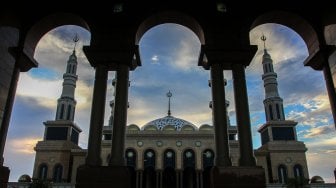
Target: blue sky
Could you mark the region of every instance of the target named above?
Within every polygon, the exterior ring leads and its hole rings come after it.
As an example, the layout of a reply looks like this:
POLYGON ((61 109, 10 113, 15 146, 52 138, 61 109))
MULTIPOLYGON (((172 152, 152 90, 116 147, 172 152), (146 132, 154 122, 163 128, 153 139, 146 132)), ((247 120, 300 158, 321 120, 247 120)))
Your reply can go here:
MULTIPOLYGON (((251 44, 259 45, 259 49, 246 72, 253 141, 254 148, 258 148, 260 144, 260 136, 256 129, 265 122, 264 109, 263 105, 264 93, 263 83, 261 77, 262 72, 261 61, 263 45, 259 38, 263 32, 267 38, 266 45, 274 63, 274 69, 278 74, 279 92, 284 101, 286 118, 299 122, 297 126, 298 139, 305 142, 308 149, 307 157, 310 176, 319 175, 323 177, 326 182, 333 182, 334 159, 336 158, 336 136, 322 72, 318 72, 303 66, 303 61, 307 56, 307 48, 302 39, 294 32, 286 27, 274 24, 264 24, 249 32, 251 44)), ((77 102, 75 121, 83 130, 80 136, 80 146, 86 149, 94 75, 94 69, 90 66, 81 49, 81 45, 90 45, 90 32, 76 26, 64 26, 52 30, 42 38, 37 47, 35 57, 39 64, 39 68, 21 74, 17 90, 5 152, 5 165, 9 166, 11 170, 10 181, 15 181, 23 174, 32 174, 35 153, 33 149, 38 140, 42 140, 44 132, 43 122, 55 118, 57 100, 60 96, 62 87, 62 76, 65 70, 67 60, 73 49, 72 38, 77 31, 82 41, 77 45, 78 67, 78 81, 75 95, 77 102)), ((211 91, 208 85, 209 71, 197 66, 197 61, 200 48, 200 43, 198 39, 189 29, 177 24, 164 24, 155 27, 145 33, 140 42, 140 53, 142 61, 142 66, 131 72, 130 77, 128 123, 141 126, 154 119, 167 115, 167 99, 166 94, 169 90, 173 93, 172 102, 172 115, 186 120, 198 126, 205 124, 211 124, 211 111, 208 105, 211 98, 211 91)), ((229 111, 231 124, 236 125, 231 71, 225 71, 224 75, 228 82, 226 89, 226 96, 230 103, 229 111)), ((115 73, 109 72, 105 118, 105 124, 107 124, 110 113, 108 102, 112 99, 113 91, 111 83, 115 73)))

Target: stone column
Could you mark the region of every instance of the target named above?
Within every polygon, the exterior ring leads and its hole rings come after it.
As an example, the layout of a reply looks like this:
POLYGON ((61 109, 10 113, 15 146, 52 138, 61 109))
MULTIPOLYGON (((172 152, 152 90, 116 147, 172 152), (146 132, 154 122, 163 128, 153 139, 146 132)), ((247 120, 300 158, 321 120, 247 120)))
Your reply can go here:
POLYGON ((2 166, 4 161, 3 155, 4 153, 4 149, 7 135, 12 109, 14 102, 16 92, 17 84, 19 78, 20 72, 20 70, 18 66, 15 66, 13 72, 9 88, 6 102, 5 109, 3 116, 3 120, 1 125, 0 128, 0 166, 2 166))
POLYGON ((100 166, 102 162, 100 155, 101 153, 102 127, 103 129, 105 107, 106 93, 108 73, 107 68, 103 65, 97 65, 96 68, 95 76, 94 89, 92 101, 92 107, 91 112, 90 127, 88 145, 88 150, 86 160, 86 165, 91 166, 100 166))
POLYGON ((328 93, 330 104, 331 109, 334 121, 335 129, 336 127, 336 96, 335 85, 334 85, 332 76, 329 64, 330 63, 326 62, 323 68, 324 79, 325 79, 327 91, 328 93))
POLYGON ((109 166, 124 166, 125 164, 124 154, 125 142, 125 135, 127 119, 128 96, 129 78, 129 65, 119 64, 117 68, 116 75, 117 80, 116 85, 114 113, 113 127, 112 136, 112 140, 111 157, 109 162, 109 166))
POLYGON ((11 79, 5 106, 5 110, 3 115, 3 119, 0 126, 0 188, 7 188, 7 184, 9 177, 10 171, 8 167, 4 166, 3 165, 4 159, 3 155, 4 153, 4 149, 6 141, 7 134, 9 126, 12 109, 15 97, 18 79, 19 79, 20 70, 18 66, 15 65, 11 79))
POLYGON ((215 164, 219 167, 232 166, 232 164, 229 155, 228 133, 227 126, 226 106, 225 99, 224 77, 223 73, 223 69, 220 64, 212 64, 210 69, 211 78, 212 100, 213 101, 212 105, 212 109, 213 123, 215 130, 215 145, 216 151, 215 164))
POLYGON ((245 76, 245 67, 241 64, 234 64, 232 67, 233 80, 234 84, 234 93, 236 109, 236 112, 238 131, 240 150, 240 155, 239 166, 255 166, 256 162, 253 154, 253 150, 251 133, 251 129, 249 111, 247 92, 245 76))

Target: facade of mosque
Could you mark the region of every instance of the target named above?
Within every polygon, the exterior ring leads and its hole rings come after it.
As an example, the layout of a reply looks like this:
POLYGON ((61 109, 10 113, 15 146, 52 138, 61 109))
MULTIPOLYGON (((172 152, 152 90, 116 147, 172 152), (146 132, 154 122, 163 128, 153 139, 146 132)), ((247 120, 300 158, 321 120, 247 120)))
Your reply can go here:
MULTIPOLYGON (((188 121, 172 116, 170 109, 170 99, 173 95, 169 92, 167 96, 169 100, 168 115, 149 122, 141 127, 134 124, 127 126, 125 144, 125 162, 131 173, 132 187, 208 187, 210 180, 210 172, 215 162, 216 150, 214 142, 214 127, 208 124, 196 125, 188 121)), ((258 167, 262 166, 265 170, 266 180, 269 184, 275 183, 282 184, 288 183, 292 178, 303 182, 309 179, 308 170, 305 153, 307 149, 303 142, 297 141, 295 126, 297 122, 285 120, 282 101, 279 95, 277 85, 277 76, 273 68, 272 59, 265 48, 262 64, 264 72, 263 76, 265 91, 265 98, 264 103, 267 122, 258 130, 261 134, 262 146, 254 151, 258 167)), ((55 121, 44 122, 46 128, 43 141, 38 142, 35 148, 36 152, 33 179, 48 180, 54 182, 67 182, 72 184, 76 183, 77 168, 86 163, 87 150, 78 147, 78 140, 81 130, 73 121, 76 102, 74 96, 77 77, 76 73, 77 59, 74 51, 67 64, 67 70, 64 76, 63 91, 58 103, 55 121)), ((113 115, 111 115, 108 125, 103 127, 103 136, 101 144, 101 164, 107 167, 111 159, 113 115)), ((237 126, 231 125, 227 114, 229 152, 232 166, 238 166, 240 157, 237 126)), ((114 113, 114 100, 109 103, 114 113)), ((226 101, 227 108, 230 101, 226 101)), ((213 107, 211 101, 209 107, 213 107)), ((113 86, 117 83, 113 81, 113 86)))

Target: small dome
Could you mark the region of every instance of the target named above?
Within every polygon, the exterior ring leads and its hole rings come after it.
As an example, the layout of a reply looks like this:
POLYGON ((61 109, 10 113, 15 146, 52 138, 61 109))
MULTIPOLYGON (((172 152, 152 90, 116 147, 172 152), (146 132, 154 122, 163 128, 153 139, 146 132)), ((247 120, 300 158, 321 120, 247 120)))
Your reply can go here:
POLYGON ((196 126, 189 122, 185 120, 179 118, 175 118, 175 117, 168 115, 170 116, 168 116, 154 120, 146 124, 143 128, 143 130, 148 130, 147 126, 148 127, 150 127, 154 126, 159 130, 166 130, 163 128, 169 125, 174 127, 175 129, 175 130, 179 131, 185 126, 192 126, 196 131, 197 127, 196 126))
POLYGON ((201 131, 213 131, 214 129, 212 128, 214 127, 207 124, 203 124, 199 129, 201 131))
POLYGON ((311 183, 325 183, 322 177, 318 176, 313 176, 311 179, 311 183))
POLYGON ((129 131, 139 131, 140 129, 137 125, 133 124, 129 125, 127 127, 128 132, 129 131))
POLYGON ((21 176, 20 177, 18 180, 18 182, 31 182, 31 177, 29 175, 25 174, 21 176))

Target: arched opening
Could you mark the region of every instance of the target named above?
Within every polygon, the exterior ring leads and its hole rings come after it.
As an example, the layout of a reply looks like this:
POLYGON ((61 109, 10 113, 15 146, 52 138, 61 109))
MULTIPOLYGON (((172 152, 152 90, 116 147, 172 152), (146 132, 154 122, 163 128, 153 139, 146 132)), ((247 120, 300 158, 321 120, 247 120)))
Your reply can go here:
POLYGON ((293 168, 294 176, 295 178, 299 179, 304 178, 304 175, 302 167, 300 164, 296 164, 296 166, 295 164, 293 168))
POLYGON ((195 160, 196 158, 195 153, 192 149, 188 149, 183 152, 183 187, 188 188, 195 188, 196 186, 196 181, 195 160))
POLYGON ((288 179, 288 175, 287 168, 285 165, 279 165, 278 168, 278 182, 283 184, 287 183, 288 179))
POLYGON ((47 180, 48 174, 48 168, 47 164, 41 164, 39 167, 39 173, 38 178, 41 180, 47 180))
POLYGON ((162 184, 163 188, 172 188, 176 187, 176 175, 175 166, 176 156, 175 151, 171 149, 168 149, 164 151, 164 155, 163 159, 164 165, 162 177, 162 184))
MULTIPOLYGON (((76 123, 88 133, 87 121, 89 122, 88 110, 91 105, 91 85, 90 80, 94 77, 94 73, 86 58, 81 50, 81 45, 88 45, 90 40, 90 33, 86 30, 80 27, 72 25, 64 25, 56 28, 47 33, 40 39, 36 45, 34 57, 39 63, 39 67, 20 74, 12 114, 10 125, 7 137, 7 143, 20 142, 24 147, 24 152, 19 150, 11 151, 7 147, 5 150, 5 163, 11 167, 10 179, 16 178, 19 174, 22 174, 22 169, 34 169, 34 161, 33 148, 38 140, 43 140, 42 134, 45 128, 43 122, 49 120, 60 119, 61 105, 57 108, 57 99, 61 96, 63 78, 62 76, 66 71, 68 59, 74 48, 73 36, 77 33, 80 39, 76 47, 76 52, 78 64, 78 72, 79 78, 76 89, 75 98, 77 102, 76 109, 76 120, 81 120, 76 123), (18 136, 18 132, 23 133, 18 136), (13 155, 17 158, 9 157, 13 155)), ((63 109, 62 119, 66 119, 67 115, 66 110, 68 106, 64 104, 63 109)), ((80 139, 84 138, 79 137, 80 141, 74 142, 79 143, 81 147, 85 147, 86 141, 80 139)), ((71 107, 70 119, 73 119, 75 108, 71 107)), ((50 178, 52 178, 53 168, 50 166, 50 178)))
MULTIPOLYGON (((322 135, 321 139, 317 139, 314 133, 317 129, 327 129, 333 121, 330 111, 328 98, 324 84, 320 84, 325 82, 322 73, 314 70, 309 67, 304 67, 303 62, 308 58, 309 50, 312 46, 308 47, 306 41, 299 32, 300 30, 292 30, 296 27, 288 27, 291 25, 279 25, 284 22, 269 20, 269 22, 255 27, 250 32, 250 43, 258 45, 259 49, 247 70, 247 82, 250 104, 262 104, 262 101, 266 99, 265 94, 257 91, 266 92, 262 78, 263 71, 262 62, 262 57, 264 54, 264 44, 260 37, 264 34, 266 37, 265 46, 273 61, 273 69, 277 76, 277 82, 278 92, 283 101, 283 109, 279 100, 274 102, 273 113, 270 113, 269 100, 265 101, 265 110, 262 106, 250 105, 255 107, 250 108, 251 119, 255 119, 252 123, 255 131, 259 125, 271 120, 271 116, 264 119, 264 113, 268 111, 269 114, 273 114, 273 119, 277 119, 277 116, 289 120, 293 120, 299 123, 296 127, 297 137, 299 141, 303 141, 307 144, 311 144, 316 145, 317 140, 323 146, 322 135), (322 119, 326 122, 317 121, 322 119), (279 103, 279 107, 275 106, 279 103)), ((309 165, 309 169, 319 168, 317 164, 314 164, 312 156, 310 152, 314 153, 310 148, 307 152, 307 161, 309 165)), ((255 149, 261 145, 259 134, 252 134, 255 149)))
POLYGON ((213 150, 209 149, 207 149, 203 151, 202 156, 203 173, 202 178, 203 176, 203 187, 206 187, 210 185, 210 175, 211 169, 214 165, 214 159, 215 155, 213 150))
POLYGON ((150 149, 146 149, 148 150, 145 150, 143 158, 144 158, 144 163, 143 182, 143 187, 150 188, 155 188, 156 186, 156 162, 155 164, 156 156, 154 150, 150 149))
POLYGON ((126 164, 128 168, 131 175, 131 187, 134 188, 136 185, 136 167, 137 155, 135 150, 131 148, 127 148, 125 152, 126 164))
POLYGON ((53 182, 58 182, 56 183, 63 182, 63 166, 60 164, 58 164, 54 166, 53 175, 53 182))

